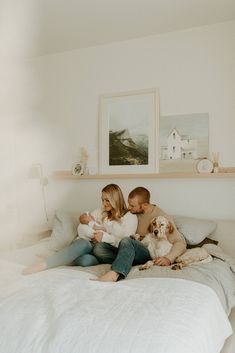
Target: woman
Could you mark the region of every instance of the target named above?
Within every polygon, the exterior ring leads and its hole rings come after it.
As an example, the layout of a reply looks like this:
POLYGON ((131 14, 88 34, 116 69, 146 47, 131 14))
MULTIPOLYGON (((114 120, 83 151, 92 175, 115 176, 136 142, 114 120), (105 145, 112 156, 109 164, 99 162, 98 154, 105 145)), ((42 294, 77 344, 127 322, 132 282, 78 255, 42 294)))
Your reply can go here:
POLYGON ((72 264, 82 266, 93 266, 99 264, 99 262, 93 254, 93 245, 102 242, 108 243, 116 247, 117 247, 122 238, 135 234, 137 227, 137 217, 129 212, 126 206, 122 192, 118 185, 114 184, 109 184, 102 189, 102 208, 96 210, 92 212, 92 215, 96 221, 102 223, 106 230, 106 231, 97 230, 90 241, 83 239, 79 239, 75 241, 69 246, 56 253, 43 262, 31 266, 23 270, 24 275, 30 274, 59 266, 72 264))

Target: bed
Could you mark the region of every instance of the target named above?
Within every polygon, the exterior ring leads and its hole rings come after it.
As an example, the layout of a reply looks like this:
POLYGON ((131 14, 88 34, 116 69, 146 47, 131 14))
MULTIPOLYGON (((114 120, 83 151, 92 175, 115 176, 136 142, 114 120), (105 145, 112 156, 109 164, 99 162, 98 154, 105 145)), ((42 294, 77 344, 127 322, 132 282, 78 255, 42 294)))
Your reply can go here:
POLYGON ((66 266, 25 277, 20 274, 24 266, 34 262, 40 253, 48 247, 51 238, 45 239, 32 246, 0 255, 0 328, 1 332, 0 353, 85 353, 185 353, 234 353, 235 349, 233 330, 235 321, 235 313, 233 308, 235 304, 235 261, 233 257, 235 253, 235 244, 234 237, 235 221, 217 221, 217 228, 210 237, 219 240, 219 247, 213 244, 204 245, 214 257, 213 262, 201 265, 192 265, 180 271, 174 271, 167 268, 155 267, 146 271, 139 271, 138 267, 133 267, 127 279, 114 283, 103 283, 90 280, 110 269, 108 264, 85 268, 66 266))

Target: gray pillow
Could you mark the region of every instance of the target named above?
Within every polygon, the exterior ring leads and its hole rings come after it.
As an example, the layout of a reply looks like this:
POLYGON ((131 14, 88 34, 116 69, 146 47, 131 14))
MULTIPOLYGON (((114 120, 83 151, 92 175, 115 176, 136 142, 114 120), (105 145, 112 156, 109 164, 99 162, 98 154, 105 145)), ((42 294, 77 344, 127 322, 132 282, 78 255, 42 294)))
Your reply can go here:
POLYGON ((216 224, 214 221, 181 216, 173 216, 174 221, 176 226, 180 233, 182 233, 184 236, 187 244, 191 245, 195 245, 200 243, 201 242, 212 233, 213 233, 216 228, 216 224))
POLYGON ((77 237, 77 229, 79 221, 78 218, 63 210, 56 210, 54 219, 53 224, 53 228, 50 240, 49 249, 55 251, 61 250, 63 248, 71 244, 73 240, 77 237))

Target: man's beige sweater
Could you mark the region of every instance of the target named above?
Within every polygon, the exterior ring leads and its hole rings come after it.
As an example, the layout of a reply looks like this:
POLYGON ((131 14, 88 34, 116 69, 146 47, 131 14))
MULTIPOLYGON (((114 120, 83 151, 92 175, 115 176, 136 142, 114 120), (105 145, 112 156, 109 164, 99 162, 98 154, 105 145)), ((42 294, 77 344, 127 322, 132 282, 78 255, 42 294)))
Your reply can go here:
POLYGON ((174 228, 174 232, 168 235, 167 236, 169 242, 173 244, 173 245, 170 251, 165 257, 167 257, 171 262, 172 263, 174 262, 176 258, 186 251, 186 243, 184 238, 182 234, 177 230, 175 225, 173 219, 162 210, 158 207, 155 205, 151 205, 150 209, 146 212, 141 214, 137 214, 138 220, 138 225, 136 233, 141 235, 145 235, 150 232, 149 231, 148 229, 151 222, 154 217, 163 216, 166 218, 173 224, 174 228))

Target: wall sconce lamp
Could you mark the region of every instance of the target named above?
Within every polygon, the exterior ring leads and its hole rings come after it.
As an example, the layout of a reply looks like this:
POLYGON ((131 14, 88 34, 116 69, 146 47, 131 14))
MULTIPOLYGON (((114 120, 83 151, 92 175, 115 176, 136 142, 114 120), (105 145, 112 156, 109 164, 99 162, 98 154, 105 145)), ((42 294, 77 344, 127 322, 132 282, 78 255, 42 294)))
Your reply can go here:
POLYGON ((31 179, 39 179, 40 184, 41 188, 43 204, 44 212, 46 221, 47 223, 49 219, 46 205, 45 188, 45 187, 48 183, 48 178, 43 175, 43 171, 42 164, 38 163, 32 165, 29 170, 28 177, 31 179))

